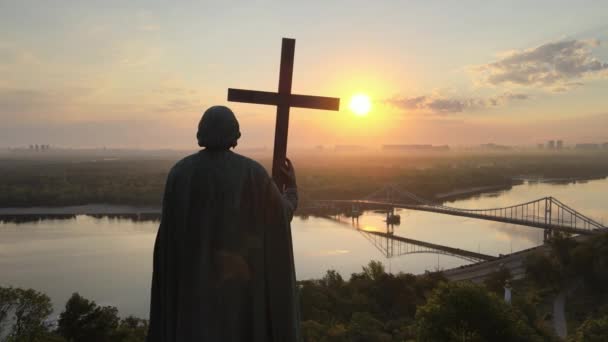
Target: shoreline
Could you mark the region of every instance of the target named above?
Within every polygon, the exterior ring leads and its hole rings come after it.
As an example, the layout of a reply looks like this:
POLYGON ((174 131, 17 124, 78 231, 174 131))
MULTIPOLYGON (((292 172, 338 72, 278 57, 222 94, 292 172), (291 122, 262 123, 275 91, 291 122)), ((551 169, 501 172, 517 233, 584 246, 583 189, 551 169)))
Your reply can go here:
MULTIPOLYGON (((140 205, 91 203, 93 204, 89 204, 62 206, 56 206, 8 207, 0 207, 0 216, 45 216, 86 215, 104 216, 121 215, 160 215, 162 209, 160 206, 140 205)), ((443 203, 472 198, 481 195, 494 192, 510 190, 514 186, 521 185, 527 182, 570 182, 599 180, 606 179, 608 176, 584 177, 554 178, 546 178, 534 176, 516 176, 511 179, 511 184, 504 184, 472 187, 452 190, 448 192, 439 193, 433 196, 433 200, 443 203)))
MULTIPOLYGON (((0 207, 0 216, 18 216, 35 215, 40 216, 51 215, 126 215, 149 214, 160 214, 162 208, 158 206, 107 204, 95 203, 97 204, 89 204, 53 207, 53 206, 15 207, 0 207)), ((509 190, 512 186, 518 184, 510 184, 508 185, 495 185, 460 189, 445 193, 441 193, 434 196, 434 199, 444 202, 468 198, 485 193, 495 192, 501 190, 509 190)))
POLYGON ((161 214, 161 208, 152 206, 115 205, 103 204, 86 204, 84 205, 64 206, 58 207, 46 206, 24 207, 8 207, 0 208, 0 216, 35 215, 45 216, 46 215, 52 216, 53 215, 126 215, 149 214, 161 214))
POLYGON ((510 190, 514 186, 523 184, 523 182, 512 182, 511 184, 495 185, 483 186, 460 189, 457 189, 449 192, 441 193, 434 196, 434 199, 443 203, 446 202, 451 202, 462 199, 468 199, 482 194, 495 192, 500 191, 510 190))

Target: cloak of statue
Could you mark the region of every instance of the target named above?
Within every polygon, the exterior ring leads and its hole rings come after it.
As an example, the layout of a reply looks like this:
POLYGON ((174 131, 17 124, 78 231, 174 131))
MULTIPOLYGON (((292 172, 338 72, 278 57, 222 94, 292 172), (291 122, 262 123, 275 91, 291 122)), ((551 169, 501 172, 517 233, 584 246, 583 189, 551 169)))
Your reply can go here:
POLYGON ((299 339, 299 326, 290 222, 297 203, 297 193, 294 188, 282 194, 264 168, 256 162, 229 150, 240 136, 236 119, 228 108, 216 106, 206 111, 199 125, 198 141, 205 149, 183 159, 174 166, 168 175, 163 202, 162 217, 155 244, 154 253, 149 332, 147 342, 213 341, 295 341, 299 339))

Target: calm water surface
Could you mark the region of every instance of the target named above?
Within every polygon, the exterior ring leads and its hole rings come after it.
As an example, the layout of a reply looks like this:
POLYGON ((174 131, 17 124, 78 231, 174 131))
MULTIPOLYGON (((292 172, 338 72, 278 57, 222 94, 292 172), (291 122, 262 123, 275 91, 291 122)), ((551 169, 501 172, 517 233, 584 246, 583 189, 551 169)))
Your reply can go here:
MULTIPOLYGON (((8 223, 0 224, 0 284, 32 288, 45 292, 52 298, 55 306, 55 315, 59 313, 72 292, 76 292, 101 304, 117 306, 122 315, 131 314, 147 318, 152 260, 152 249, 158 224, 153 222, 136 222, 113 219, 96 219, 86 216, 79 216, 73 220, 47 220, 35 223, 16 224, 8 223)), ((391 272, 421 273, 426 270, 445 269, 469 263, 458 258, 430 253, 401 255, 389 258, 354 227, 349 218, 339 221, 312 217, 307 219, 295 218, 292 225, 298 279, 319 278, 329 269, 336 269, 347 278, 371 260, 381 260, 391 272)), ((395 227, 395 235, 493 255, 504 254, 542 244, 542 230, 506 224, 431 213, 401 210, 402 221, 400 226, 395 227)), ((517 186, 508 191, 486 194, 474 198, 452 202, 450 206, 464 208, 480 208, 499 207, 523 202, 546 196, 554 196, 566 204, 603 223, 608 223, 608 179, 571 184, 528 184, 517 186)), ((385 230, 384 214, 367 212, 359 220, 358 227, 367 230, 385 230)))

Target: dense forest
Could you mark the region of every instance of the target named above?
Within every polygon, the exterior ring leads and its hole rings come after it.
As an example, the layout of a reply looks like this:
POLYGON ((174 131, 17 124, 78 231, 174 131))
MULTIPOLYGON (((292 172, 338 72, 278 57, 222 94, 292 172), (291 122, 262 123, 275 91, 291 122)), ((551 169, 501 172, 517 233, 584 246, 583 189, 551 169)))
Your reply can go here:
MULTIPOLYGON (((605 152, 587 153, 566 152, 549 154, 533 153, 454 153, 423 155, 390 154, 384 153, 360 155, 329 153, 324 154, 295 156, 294 159, 303 206, 311 199, 351 199, 363 197, 388 183, 397 184, 402 188, 428 199, 457 190, 479 187, 491 186, 507 188, 516 183, 512 178, 523 175, 552 178, 596 178, 608 176, 608 156, 605 152)), ((101 203, 105 204, 160 205, 167 172, 181 155, 136 157, 124 156, 117 157, 109 155, 87 158, 83 156, 73 157, 69 155, 40 157, 15 155, 0 157, 0 207, 40 206, 44 205, 55 206, 101 203)), ((263 156, 256 159, 266 166, 270 164, 269 158, 263 156)))
MULTIPOLYGON (((303 340, 307 342, 358 341, 558 341, 551 326, 551 304, 558 292, 567 291, 566 310, 569 327, 569 341, 586 342, 604 341, 608 333, 608 291, 604 285, 608 282, 608 233, 579 242, 562 235, 555 236, 550 242, 550 252, 533 254, 525 261, 526 279, 512 280, 507 270, 498 270, 481 284, 466 282, 447 282, 440 272, 421 275, 387 273, 380 262, 373 261, 346 280, 337 272, 330 269, 322 279, 298 282, 303 340), (511 305, 503 300, 504 286, 507 280, 511 280, 513 297, 511 305)), ((52 307, 49 297, 35 290, 0 287, 0 337, 8 341, 83 341, 103 342, 110 341, 129 342, 144 341, 148 322, 144 319, 129 316, 121 318, 116 307, 101 306, 75 293, 67 302, 64 309, 55 320, 50 319, 52 307)))

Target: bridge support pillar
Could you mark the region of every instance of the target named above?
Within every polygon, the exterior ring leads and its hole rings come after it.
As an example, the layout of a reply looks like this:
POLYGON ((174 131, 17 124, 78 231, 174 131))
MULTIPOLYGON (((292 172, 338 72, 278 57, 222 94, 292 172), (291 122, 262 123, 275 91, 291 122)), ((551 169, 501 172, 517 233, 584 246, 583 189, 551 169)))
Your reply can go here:
POLYGON ((360 211, 360 207, 358 205, 354 205, 354 203, 351 208, 351 219, 354 224, 355 220, 358 224, 358 220, 361 213, 360 211))
POLYGON ((553 234, 553 230, 549 228, 545 228, 544 231, 543 242, 546 243, 551 239, 553 234))

